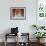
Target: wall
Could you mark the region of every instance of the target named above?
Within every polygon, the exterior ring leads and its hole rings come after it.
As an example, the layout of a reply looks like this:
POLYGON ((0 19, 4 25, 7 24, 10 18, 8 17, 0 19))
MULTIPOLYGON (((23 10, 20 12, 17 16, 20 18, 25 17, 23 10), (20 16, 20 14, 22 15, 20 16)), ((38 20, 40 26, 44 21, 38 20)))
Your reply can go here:
POLYGON ((9 30, 6 30, 12 27, 17 27, 15 26, 19 27, 19 32, 30 32, 30 36, 32 36, 32 32, 33 32, 30 26, 33 24, 36 24, 36 0, 35 1, 33 0, 18 0, 20 1, 16 0, 1 0, 0 3, 0 34, 2 34, 6 32, 9 32, 9 30), (10 20, 10 7, 26 7, 26 20, 10 20))

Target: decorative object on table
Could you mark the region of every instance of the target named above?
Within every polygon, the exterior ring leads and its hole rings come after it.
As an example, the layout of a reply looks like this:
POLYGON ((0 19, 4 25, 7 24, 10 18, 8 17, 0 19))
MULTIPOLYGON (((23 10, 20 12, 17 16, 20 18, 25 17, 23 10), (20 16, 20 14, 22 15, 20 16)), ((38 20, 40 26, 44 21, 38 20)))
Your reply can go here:
POLYGON ((21 20, 26 19, 26 8, 24 7, 11 7, 10 10, 10 19, 13 20, 21 20))
POLYGON ((11 34, 19 33, 18 32, 18 27, 14 28, 11 28, 11 34))

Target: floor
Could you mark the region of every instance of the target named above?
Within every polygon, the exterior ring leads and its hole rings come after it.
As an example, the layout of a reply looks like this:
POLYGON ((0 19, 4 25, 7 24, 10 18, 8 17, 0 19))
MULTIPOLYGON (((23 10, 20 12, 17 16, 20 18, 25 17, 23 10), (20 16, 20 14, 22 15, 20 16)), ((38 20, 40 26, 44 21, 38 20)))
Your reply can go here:
MULTIPOLYGON (((15 46, 15 43, 8 43, 8 45, 6 46, 15 46)), ((32 43, 34 42, 30 43, 31 45, 29 46, 37 46, 37 43, 32 43)), ((0 46, 4 46, 4 45, 3 41, 2 44, 0 41, 0 46)), ((46 46, 46 43, 43 43, 45 44, 40 46, 46 46)), ((20 46, 24 46, 26 45, 22 45, 20 46)))

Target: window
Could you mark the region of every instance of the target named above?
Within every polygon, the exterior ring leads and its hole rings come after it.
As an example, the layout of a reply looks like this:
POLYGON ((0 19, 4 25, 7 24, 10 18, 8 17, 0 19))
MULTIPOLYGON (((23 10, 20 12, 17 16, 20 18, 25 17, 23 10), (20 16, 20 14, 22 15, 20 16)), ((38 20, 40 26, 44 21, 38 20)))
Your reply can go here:
POLYGON ((37 0, 37 14, 39 17, 43 17, 44 18, 45 17, 46 19, 46 0, 37 0))

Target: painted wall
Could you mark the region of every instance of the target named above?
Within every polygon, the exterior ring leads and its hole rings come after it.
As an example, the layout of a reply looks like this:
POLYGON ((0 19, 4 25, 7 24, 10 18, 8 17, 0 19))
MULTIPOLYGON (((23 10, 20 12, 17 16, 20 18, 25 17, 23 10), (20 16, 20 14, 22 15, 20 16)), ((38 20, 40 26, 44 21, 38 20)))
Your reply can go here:
MULTIPOLYGON (((16 0, 1 0, 0 3, 0 34, 2 34, 6 32, 10 32, 9 28, 13 27, 17 27, 15 26, 19 27, 19 32, 29 32, 30 33, 30 37, 32 37, 32 32, 35 32, 33 31, 32 31, 31 26, 32 24, 36 24, 36 0, 35 1, 33 0, 18 0, 20 1, 16 0), (26 20, 10 20, 10 7, 26 7, 26 20)), ((0 36, 0 38, 1 38, 1 37, 0 36)))

